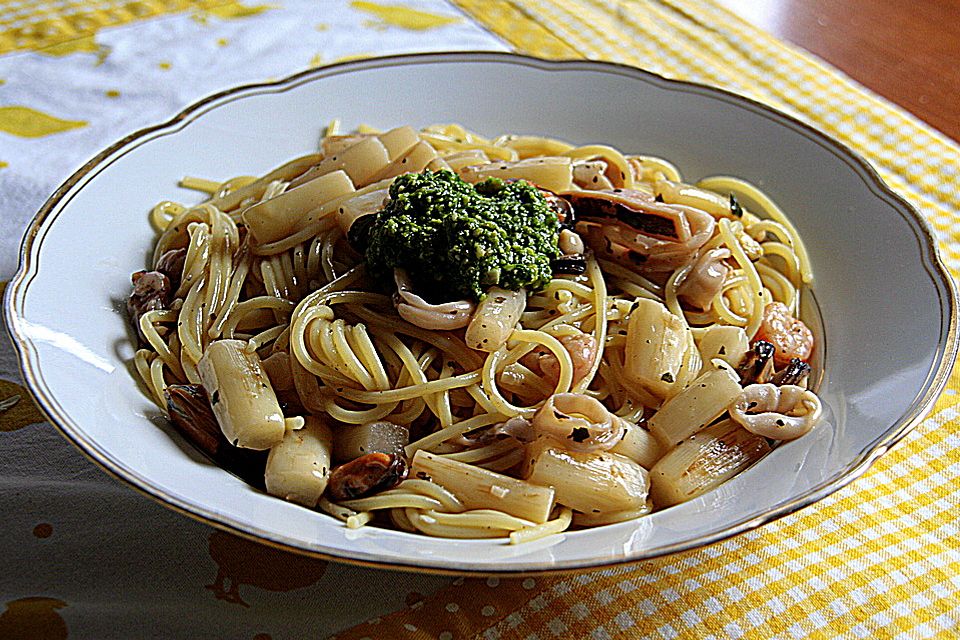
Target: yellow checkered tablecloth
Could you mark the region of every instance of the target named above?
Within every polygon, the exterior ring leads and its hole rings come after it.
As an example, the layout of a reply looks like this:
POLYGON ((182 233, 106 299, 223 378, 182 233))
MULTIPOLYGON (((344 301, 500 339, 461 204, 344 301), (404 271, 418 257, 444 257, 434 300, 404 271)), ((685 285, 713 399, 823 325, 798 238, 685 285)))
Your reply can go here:
MULTIPOLYGON (((108 523, 119 552, 174 558, 141 560, 165 578, 148 589, 136 563, 103 561, 122 578, 98 581, 118 585, 112 601, 78 566, 95 563, 102 550, 69 537, 98 535, 92 516, 67 516, 71 507, 54 495, 30 506, 8 495, 0 503, 12 532, 0 556, 20 555, 51 576, 33 582, 15 562, 0 560, 0 638, 112 637, 95 615, 115 616, 116 637, 131 637, 131 628, 163 636, 269 638, 320 636, 338 631, 337 638, 629 638, 956 637, 960 628, 960 546, 957 521, 960 487, 959 380, 955 373, 930 416, 862 479, 817 504, 760 529, 710 547, 629 566, 558 577, 507 579, 448 579, 408 576, 330 565, 252 548, 157 508, 124 502, 127 490, 113 487, 51 435, 39 417, 25 400, 0 417, 0 463, 31 466, 30 473, 0 472, 4 486, 35 487, 37 475, 61 490, 72 477, 96 485, 124 516, 108 523), (289 589, 275 588, 259 574, 224 565, 216 552, 234 545, 299 584, 289 589), (42 445, 70 472, 65 479, 29 454, 42 445), (149 601, 150 628, 129 622, 149 601), (152 527, 126 523, 139 508, 152 527), (183 624, 184 606, 201 621, 183 624), (49 568, 52 556, 71 569, 49 568), (149 535, 147 545, 127 541, 149 535)), ((47 155, 57 136, 83 135, 99 126, 92 112, 28 89, 32 79, 14 69, 18 57, 43 73, 75 56, 86 56, 91 73, 78 89, 89 100, 115 103, 137 89, 123 81, 124 35, 164 43, 162 27, 181 30, 199 50, 256 45, 248 31, 257 25, 300 37, 286 52, 286 63, 250 71, 263 77, 347 57, 431 48, 505 49, 548 58, 592 58, 640 66, 663 75, 724 87, 786 111, 845 143, 872 162, 885 180, 923 213, 936 232, 946 264, 955 275, 960 267, 960 148, 951 141, 815 59, 742 22, 710 1, 494 0, 331 2, 311 7, 295 1, 255 4, 169 0, 50 1, 0 3, 0 206, 19 206, 14 224, 22 229, 38 200, 19 195, 18 164, 47 155), (12 102, 5 89, 27 86, 12 102)), ((174 59, 155 47, 137 59, 154 73, 175 72, 191 58, 174 59)), ((0 397, 22 395, 6 351, 0 397)), ((0 247, 4 278, 10 276, 11 247, 0 247)), ((170 98, 169 108, 194 99, 200 94, 170 98)))

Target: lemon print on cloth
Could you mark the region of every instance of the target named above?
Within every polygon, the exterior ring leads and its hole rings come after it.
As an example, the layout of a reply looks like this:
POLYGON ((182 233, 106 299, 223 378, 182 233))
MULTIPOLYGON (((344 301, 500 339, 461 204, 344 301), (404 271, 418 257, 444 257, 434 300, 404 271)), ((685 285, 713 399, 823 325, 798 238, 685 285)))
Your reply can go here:
POLYGON ((235 19, 253 16, 268 10, 276 8, 276 6, 267 4, 261 5, 246 6, 239 2, 231 2, 216 6, 207 10, 210 14, 222 19, 235 19))
POLYGON ((256 543, 224 532, 214 531, 209 538, 209 554, 217 565, 217 574, 212 584, 206 585, 217 599, 247 607, 251 606, 241 597, 240 586, 247 585, 274 592, 285 592, 310 586, 320 580, 327 568, 327 561, 303 557, 256 543))
POLYGON ((382 4, 360 0, 354 0, 351 4, 352 8, 369 13, 379 18, 382 24, 413 30, 427 30, 443 26, 455 22, 459 22, 459 18, 421 11, 399 4, 382 4))
POLYGON ((65 602, 57 599, 45 597, 27 597, 5 603, 7 608, 0 614, 0 638, 7 640, 66 640, 68 636, 68 630, 66 624, 56 610, 68 606, 65 602))
POLYGON ((0 379, 0 432, 6 432, 15 431, 30 425, 46 421, 46 419, 34 403, 29 392, 23 387, 7 380, 0 379))
POLYGON ((46 136, 86 126, 88 122, 61 119, 27 107, 19 106, 1 106, 0 111, 0 131, 21 137, 34 138, 46 136))
POLYGON ((245 5, 240 2, 227 2, 199 11, 193 15, 193 19, 201 24, 206 24, 210 16, 225 20, 230 20, 251 17, 272 9, 279 8, 275 5, 266 4, 256 5, 245 5))
POLYGON ((83 37, 68 40, 39 49, 39 53, 49 56, 60 57, 77 53, 92 53, 97 55, 97 67, 105 61, 110 52, 110 48, 104 45, 98 44, 95 40, 95 36, 91 34, 83 37))

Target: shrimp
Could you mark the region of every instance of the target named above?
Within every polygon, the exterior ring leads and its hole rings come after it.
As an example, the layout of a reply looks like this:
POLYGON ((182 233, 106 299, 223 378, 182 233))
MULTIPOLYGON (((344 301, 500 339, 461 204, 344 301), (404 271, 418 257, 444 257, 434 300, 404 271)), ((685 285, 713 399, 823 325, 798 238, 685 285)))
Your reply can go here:
MULTIPOLYGON (((576 384, 589 374, 597 354, 597 343, 592 335, 582 333, 559 336, 558 339, 570 356, 573 363, 573 377, 572 384, 576 384)), ((555 385, 560 380, 560 363, 554 354, 545 350, 535 350, 522 358, 519 362, 535 373, 542 374, 548 383, 555 385)))
POLYGON ((780 302, 774 302, 766 305, 761 323, 754 340, 770 342, 775 347, 774 360, 778 367, 789 365, 791 360, 795 358, 801 361, 809 360, 814 344, 814 337, 809 328, 800 320, 791 315, 787 306, 780 302))

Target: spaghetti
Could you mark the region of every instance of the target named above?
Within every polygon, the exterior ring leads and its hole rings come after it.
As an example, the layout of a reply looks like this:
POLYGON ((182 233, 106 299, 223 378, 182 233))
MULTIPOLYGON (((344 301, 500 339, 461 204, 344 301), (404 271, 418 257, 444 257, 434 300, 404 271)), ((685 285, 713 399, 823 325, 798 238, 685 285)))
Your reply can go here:
POLYGON ((665 159, 624 153, 608 145, 575 146, 552 138, 518 135, 484 138, 456 124, 339 134, 333 124, 317 152, 293 160, 261 177, 243 176, 221 182, 186 177, 181 185, 206 192, 207 201, 192 207, 161 201, 149 215, 159 234, 151 272, 137 272, 130 305, 141 343, 134 365, 149 394, 187 435, 210 453, 236 448, 267 450, 266 490, 320 510, 357 527, 372 523, 430 535, 459 538, 501 538, 516 543, 564 531, 628 520, 698 496, 760 459, 777 439, 777 420, 816 424, 821 409, 814 393, 777 393, 774 397, 803 399, 759 408, 737 403, 762 387, 805 387, 813 338, 798 317, 799 293, 813 278, 803 241, 788 218, 765 194, 740 179, 714 176, 689 185, 665 159), (379 214, 398 175, 446 170, 473 184, 494 178, 534 183, 563 224, 554 231, 553 278, 537 291, 489 289, 481 300, 426 301, 397 274, 397 285, 373 277, 349 231, 358 220, 379 214), (206 392, 207 402, 178 405, 187 395, 170 391, 185 384, 206 392))

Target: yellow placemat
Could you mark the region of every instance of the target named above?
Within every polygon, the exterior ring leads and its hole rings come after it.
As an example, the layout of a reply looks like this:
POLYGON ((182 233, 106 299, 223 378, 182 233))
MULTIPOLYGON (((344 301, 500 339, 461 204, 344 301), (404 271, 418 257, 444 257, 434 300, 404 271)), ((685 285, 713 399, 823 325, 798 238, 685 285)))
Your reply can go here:
MULTIPOLYGON (((960 624, 960 549, 956 519, 960 493, 960 437, 956 434, 960 380, 956 373, 929 417, 863 478, 820 503, 763 528, 710 547, 633 565, 565 577, 461 580, 411 607, 337 635, 341 639, 365 638, 634 638, 955 637, 960 624)), ((960 155, 957 145, 812 57, 782 43, 709 2, 640 0, 632 2, 505 0, 455 0, 456 4, 521 52, 548 58, 584 57, 637 65, 664 75, 728 88, 793 114, 838 139, 871 161, 888 183, 921 210, 938 234, 944 258, 955 275, 960 261, 960 192, 956 184, 960 155)))
MULTIPOLYGON (((960 435, 956 373, 929 418, 859 481, 820 503, 759 530, 704 549, 625 567, 550 578, 444 580, 312 562, 235 539, 160 508, 107 479, 51 431, 17 384, 8 348, 0 350, 0 487, 6 527, 0 545, 0 638, 133 637, 233 637, 259 640, 317 636, 375 614, 382 615, 340 634, 340 638, 501 638, 956 637, 960 619, 960 546, 954 520, 960 498, 960 435)), ((70 169, 116 138, 225 85, 256 81, 339 59, 432 48, 503 48, 549 58, 594 58, 634 64, 662 74, 722 86, 786 110, 841 140, 873 162, 885 180, 917 206, 936 229, 946 261, 955 274, 960 263, 959 151, 955 144, 804 53, 784 45, 708 2, 479 0, 401 0, 361 1, 249 0, 244 2, 165 0, 0 0, 0 147, 0 224, 12 239, 70 169)), ((16 249, 0 241, 0 258, 9 266, 16 249)))

